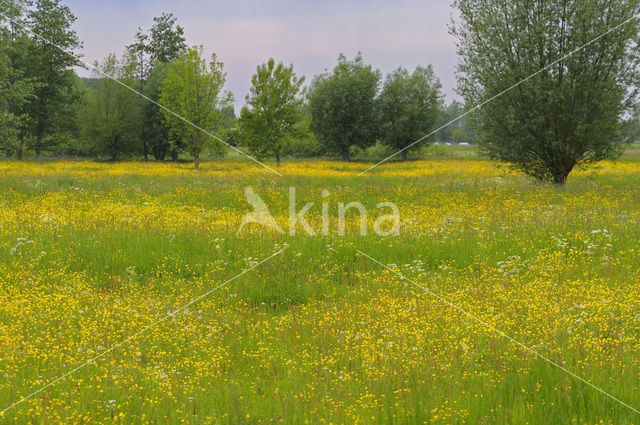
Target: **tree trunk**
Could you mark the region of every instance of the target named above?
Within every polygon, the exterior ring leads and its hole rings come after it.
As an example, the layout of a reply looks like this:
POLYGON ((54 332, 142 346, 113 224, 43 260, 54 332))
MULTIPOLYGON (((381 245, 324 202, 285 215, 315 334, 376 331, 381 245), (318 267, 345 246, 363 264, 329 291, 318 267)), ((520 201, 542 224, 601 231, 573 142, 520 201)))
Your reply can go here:
POLYGON ((567 183, 566 182, 568 175, 560 173, 562 174, 553 175, 553 181, 555 185, 559 186, 563 186, 567 183))
POLYGON ((576 162, 573 158, 568 158, 560 163, 562 164, 552 171, 553 179, 553 183, 558 186, 565 186, 568 176, 575 166, 576 162))
POLYGON ((401 151, 401 159, 403 162, 407 161, 407 149, 401 151))
POLYGON ((564 186, 566 183, 570 170, 567 171, 563 170, 555 170, 557 171, 553 173, 553 183, 557 186, 564 186))
POLYGON ((197 170, 199 170, 199 154, 195 154, 194 159, 194 168, 197 170))
POLYGON ((348 162, 350 162, 350 155, 349 148, 348 146, 342 148, 343 161, 348 162))
POLYGON ((171 153, 173 163, 178 162, 178 152, 176 150, 172 150, 171 153))
POLYGON ((276 162, 279 167, 281 160, 280 151, 278 150, 276 150, 276 162))

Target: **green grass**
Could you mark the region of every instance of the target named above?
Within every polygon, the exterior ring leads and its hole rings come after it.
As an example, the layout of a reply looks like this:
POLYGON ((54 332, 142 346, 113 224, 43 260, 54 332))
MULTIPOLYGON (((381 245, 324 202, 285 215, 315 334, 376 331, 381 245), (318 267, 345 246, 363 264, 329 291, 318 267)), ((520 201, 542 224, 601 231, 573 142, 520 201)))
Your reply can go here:
POLYGON ((96 170, 80 178, 59 170, 35 177, 13 169, 0 177, 0 410, 98 355, 286 246, 284 252, 4 413, 0 423, 164 423, 217 424, 304 423, 457 424, 640 423, 638 414, 358 254, 359 249, 629 405, 640 409, 640 291, 638 287, 640 200, 640 171, 631 152, 622 161, 625 173, 605 171, 572 176, 566 188, 549 187, 468 158, 388 165, 364 177, 341 173, 355 167, 331 162, 320 175, 309 172, 312 163, 296 162, 282 167, 282 178, 253 170, 216 175, 193 171, 180 176, 171 164, 152 177, 139 174, 144 164, 131 164, 131 173, 111 177, 96 170), (285 229, 289 186, 297 187, 298 209, 306 202, 316 202, 308 220, 318 229, 322 189, 328 189, 332 228, 328 236, 282 235, 253 225, 237 236, 237 225, 249 209, 242 190, 251 184, 285 229), (352 221, 345 237, 337 234, 334 220, 338 202, 359 201, 368 208, 370 232, 377 214, 375 205, 387 199, 397 203, 403 221, 399 237, 359 236, 352 221), (438 173, 408 174, 432 165, 438 173), (384 170, 404 170, 386 176, 384 170))

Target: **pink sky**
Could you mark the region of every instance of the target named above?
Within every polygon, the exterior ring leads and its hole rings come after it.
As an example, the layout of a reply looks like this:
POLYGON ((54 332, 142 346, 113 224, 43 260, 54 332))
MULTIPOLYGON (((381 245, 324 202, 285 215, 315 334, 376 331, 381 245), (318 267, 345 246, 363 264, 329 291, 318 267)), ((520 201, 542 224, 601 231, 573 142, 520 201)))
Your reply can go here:
POLYGON ((322 2, 309 0, 222 1, 128 0, 105 1, 83 0, 65 0, 78 19, 74 26, 84 43, 83 54, 86 61, 100 60, 110 52, 121 53, 125 45, 131 43, 138 27, 149 28, 153 17, 165 12, 172 12, 184 28, 188 45, 202 44, 207 55, 214 51, 224 63, 228 74, 227 87, 235 96, 236 111, 241 107, 248 89, 251 76, 257 65, 271 57, 294 65, 296 72, 311 81, 312 77, 335 65, 338 54, 342 52, 351 57, 361 50, 366 61, 385 73, 401 66, 412 69, 417 65, 432 64, 441 82, 448 101, 453 99, 455 86, 454 69, 456 61, 455 43, 448 30, 452 10, 448 1, 440 0, 413 1, 405 0, 396 1, 332 0, 322 2))

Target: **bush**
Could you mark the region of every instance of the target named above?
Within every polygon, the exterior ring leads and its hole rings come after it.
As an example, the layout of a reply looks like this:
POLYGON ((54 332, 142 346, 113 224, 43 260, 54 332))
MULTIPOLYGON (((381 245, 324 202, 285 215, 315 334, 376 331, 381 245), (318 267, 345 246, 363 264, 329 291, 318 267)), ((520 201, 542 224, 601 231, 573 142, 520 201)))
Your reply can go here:
POLYGON ((298 158, 320 156, 323 152, 323 147, 313 134, 309 133, 304 137, 293 137, 288 139, 284 146, 283 155, 298 158))
POLYGON ((360 159, 367 160, 380 160, 386 158, 394 153, 393 148, 377 140, 374 145, 370 146, 365 149, 359 149, 355 156, 356 156, 360 159))

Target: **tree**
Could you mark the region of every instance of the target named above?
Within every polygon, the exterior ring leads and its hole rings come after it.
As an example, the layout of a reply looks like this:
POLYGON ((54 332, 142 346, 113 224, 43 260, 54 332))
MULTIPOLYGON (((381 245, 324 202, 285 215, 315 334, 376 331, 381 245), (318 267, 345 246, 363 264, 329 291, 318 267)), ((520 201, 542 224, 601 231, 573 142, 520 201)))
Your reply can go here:
POLYGON ((150 57, 151 68, 158 62, 165 63, 171 62, 179 58, 187 49, 186 40, 184 36, 184 29, 180 26, 176 24, 176 18, 170 13, 165 13, 158 17, 154 17, 154 23, 150 31, 148 50, 150 57))
POLYGON ((144 84, 149 76, 152 66, 149 54, 149 34, 145 32, 139 27, 135 37, 135 42, 127 46, 126 49, 135 56, 137 65, 136 70, 136 77, 140 90, 144 90, 144 84))
MULTIPOLYGON (((203 147, 203 136, 198 127, 210 132, 223 125, 223 108, 227 107, 233 100, 232 94, 222 89, 226 80, 226 74, 223 70, 223 66, 214 53, 209 62, 204 59, 201 46, 190 48, 179 58, 167 66, 167 75, 160 88, 160 99, 162 104, 169 109, 188 120, 190 124, 163 109, 164 116, 170 130, 170 134, 177 143, 183 143, 194 158, 194 168, 199 169, 199 156, 203 147)), ((223 146, 217 143, 213 147, 219 152, 224 152, 223 146)))
MULTIPOLYGON (((135 37, 135 42, 126 48, 136 56, 138 90, 154 101, 159 101, 159 79, 166 71, 165 64, 175 60, 187 49, 183 28, 176 24, 176 18, 171 14, 163 14, 154 18, 154 23, 150 31, 146 32, 139 27, 135 37), (152 77, 154 86, 146 91, 146 84, 152 77)), ((163 127, 162 113, 159 107, 145 99, 139 98, 140 107, 143 111, 142 118, 139 123, 139 131, 141 135, 143 153, 146 160, 150 149, 156 159, 163 159, 166 154, 169 143, 168 138, 168 132, 163 127)))
POLYGON ((383 142, 395 149, 401 149, 402 161, 406 161, 408 150, 404 148, 433 130, 438 120, 442 102, 441 85, 430 65, 426 67, 418 66, 412 74, 403 68, 399 68, 386 76, 382 91, 378 100, 380 114, 382 138, 383 142))
POLYGON ((130 51, 119 61, 114 54, 111 54, 100 63, 95 62, 94 66, 98 71, 94 71, 95 87, 90 93, 83 122, 85 127, 83 132, 86 138, 93 141, 96 154, 107 154, 114 161, 118 160, 121 156, 135 152, 139 136, 135 130, 137 120, 137 96, 125 87, 110 78, 103 76, 108 75, 127 85, 135 84, 136 75, 136 58, 130 51))
POLYGON ((484 104, 472 114, 478 133, 478 142, 485 153, 493 158, 511 163, 532 177, 562 185, 573 168, 578 164, 590 163, 619 155, 624 146, 620 133, 621 120, 637 99, 639 51, 638 15, 640 8, 638 0, 533 0, 526 2, 507 2, 500 0, 458 0, 454 3, 460 14, 459 24, 452 26, 452 33, 458 38, 458 92, 464 97, 467 107, 484 104))
POLYGON ((459 143, 466 142, 468 138, 468 135, 464 129, 460 128, 456 128, 452 131, 451 135, 451 139, 454 143, 459 144, 459 143))
POLYGON ((284 145, 284 149, 283 153, 290 156, 300 158, 306 158, 320 155, 324 153, 323 148, 314 135, 310 130, 311 116, 309 104, 303 100, 300 106, 299 104, 298 113, 301 119, 293 125, 289 136, 287 136, 284 145))
POLYGON ((28 121, 28 117, 25 107, 34 90, 35 86, 31 78, 25 75, 25 69, 30 60, 28 53, 33 42, 20 27, 26 25, 23 13, 26 2, 19 0, 7 1, 0 4, 0 12, 9 19, 0 21, 0 150, 7 156, 15 154, 17 159, 22 159, 26 125, 28 121))
POLYGON ((350 161, 350 150, 352 146, 365 147, 375 142, 377 134, 376 108, 375 103, 380 77, 380 72, 365 64, 360 53, 352 61, 348 61, 345 56, 341 54, 338 59, 338 63, 331 73, 326 72, 316 77, 312 84, 309 100, 312 119, 311 124, 311 129, 318 138, 327 145, 327 150, 341 153, 344 161, 350 161))
POLYGON ((37 0, 35 9, 28 12, 28 20, 33 31, 42 37, 35 37, 29 53, 30 59, 26 74, 35 84, 34 96, 30 100, 27 107, 31 124, 30 132, 33 136, 36 158, 45 149, 52 149, 52 144, 59 138, 55 135, 69 131, 71 125, 75 124, 74 114, 75 110, 74 104, 80 97, 75 89, 73 68, 77 63, 78 57, 72 52, 82 46, 71 26, 76 19, 68 7, 60 4, 58 0, 37 0))
MULTIPOLYGON (((130 55, 134 56, 137 65, 135 70, 137 86, 137 90, 143 94, 145 91, 145 84, 152 70, 151 63, 149 56, 149 35, 139 27, 135 37, 135 41, 132 45, 125 46, 130 55)), ((147 133, 148 124, 146 119, 148 114, 142 113, 141 119, 138 124, 138 129, 142 143, 142 152, 145 160, 148 159, 149 147, 149 143, 147 133)), ((146 112, 149 102, 140 96, 137 100, 138 104, 138 109, 142 110, 146 112)))
MULTIPOLYGON (((145 137, 150 151, 156 160, 163 160, 169 152, 171 147, 169 140, 169 130, 165 122, 163 111, 155 104, 145 99, 142 109, 144 128, 143 138, 145 137)), ((161 62, 154 65, 144 88, 144 93, 148 98, 159 101, 161 85, 166 77, 167 73, 167 64, 161 62)))
MULTIPOLYGON (((7 156, 16 149, 16 131, 17 127, 16 118, 10 110, 10 103, 14 95, 14 92, 9 82, 10 69, 9 62, 9 57, 7 49, 0 47, 0 150, 7 156)), ((3 47, 6 47, 6 39, 5 34, 1 34, 0 39, 3 47)))
POLYGON ((305 77, 298 78, 293 71, 293 66, 285 67, 281 61, 276 65, 274 59, 270 58, 267 63, 259 65, 256 73, 252 76, 250 94, 246 96, 246 105, 242 109, 239 123, 242 139, 253 153, 261 157, 268 154, 274 154, 279 166, 282 151, 287 137, 291 135, 295 124, 301 120, 300 107, 302 101, 298 96, 305 77))
MULTIPOLYGON (((456 100, 452 100, 451 103, 442 109, 440 115, 440 119, 437 125, 440 129, 437 136, 437 139, 442 142, 449 142, 454 140, 454 132, 458 130, 462 131, 466 136, 467 141, 473 142, 475 138, 475 134, 472 128, 467 116, 460 118, 464 113, 465 109, 463 104, 456 100)), ((458 132, 457 134, 462 134, 458 132)))

